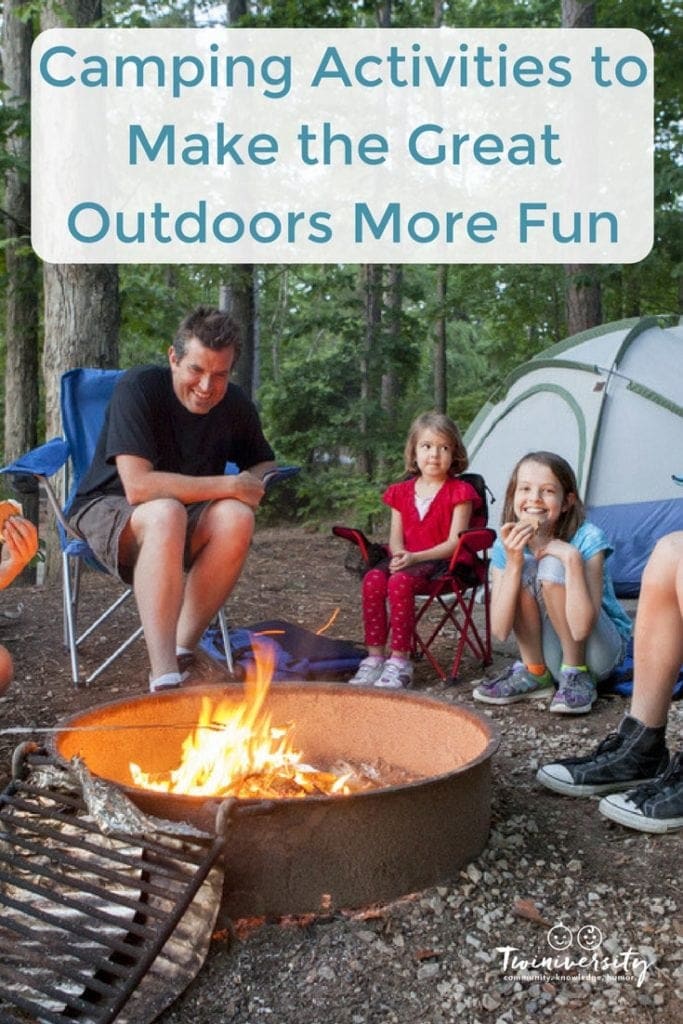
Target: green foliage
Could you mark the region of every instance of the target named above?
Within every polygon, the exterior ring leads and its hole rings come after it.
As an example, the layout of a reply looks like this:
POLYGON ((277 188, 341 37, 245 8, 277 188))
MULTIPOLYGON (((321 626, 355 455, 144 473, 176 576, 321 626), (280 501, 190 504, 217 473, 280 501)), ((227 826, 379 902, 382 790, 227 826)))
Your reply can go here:
POLYGON ((490 28, 503 27, 522 28, 559 27, 561 19, 561 5, 559 0, 535 0, 531 3, 526 0, 456 0, 444 5, 444 23, 458 27, 485 27, 490 28))
MULTIPOLYGON (((309 318, 314 315, 314 309, 307 310, 292 330, 284 330, 281 345, 281 355, 276 373, 264 380, 260 393, 263 414, 287 459, 308 466, 325 459, 339 460, 345 452, 353 448, 353 439, 345 425, 349 405, 358 394, 357 367, 352 346, 345 344, 345 334, 349 324, 342 311, 327 310, 323 299, 323 309, 315 327, 309 318), (334 323, 325 323, 325 312, 329 312, 334 323)), ((264 360, 263 370, 265 378, 268 363, 264 360)))
POLYGON ((253 26, 275 28, 301 27, 312 28, 344 28, 356 24, 353 0, 337 0, 337 2, 320 2, 320 0, 274 0, 270 3, 259 3, 254 11, 241 18, 237 24, 241 27, 253 26))
POLYGON ((25 161, 19 162, 15 154, 7 145, 7 140, 11 138, 27 138, 30 130, 30 108, 28 103, 12 101, 8 103, 6 95, 7 87, 0 82, 0 148, 0 180, 10 168, 18 171, 22 179, 27 180, 29 173, 29 167, 25 161))
MULTIPOLYGON (((435 266, 403 265, 398 330, 391 322, 387 267, 380 288, 381 320, 369 346, 361 268, 351 265, 257 267, 260 342, 258 399, 265 428, 281 460, 302 466, 301 476, 276 488, 259 513, 262 518, 286 517, 302 523, 339 519, 367 528, 382 527, 387 516, 380 497, 386 483, 401 476, 404 439, 412 417, 434 405, 434 337, 439 316, 446 324, 448 412, 464 431, 477 411, 513 368, 566 335, 564 267, 556 266, 506 265, 450 265, 445 303, 437 304, 435 266)), ((681 8, 672 0, 597 0, 598 25, 637 28, 650 36, 656 51, 655 245, 648 258, 634 266, 595 267, 601 285, 604 321, 678 309, 681 267, 680 197, 682 193, 680 55, 681 8)), ((120 266, 122 308, 121 365, 164 360, 179 320, 196 303, 217 303, 219 287, 229 279, 233 268, 184 265, 156 266, 120 266)), ((328 27, 377 26, 384 5, 376 0, 261 0, 250 3, 242 27, 328 27)), ((558 0, 454 0, 443 4, 443 25, 455 28, 496 27, 559 27, 562 16, 558 0)), ((109 0, 101 24, 131 27, 178 27, 227 21, 227 9, 208 0, 109 0)), ((392 27, 431 26, 434 18, 434 0, 392 0, 392 27)), ((28 109, 6 104, 0 91, 0 142, 29 128, 28 109)), ((0 174, 15 163, 8 147, 0 144, 0 174)), ((35 21, 44 0, 30 1, 22 13, 35 21)), ((0 279, 0 317, 6 282, 0 279)), ((0 274, 5 269, 0 237, 0 274)), ((5 357, 0 329, 0 363, 5 357)))
POLYGON ((388 530, 388 515, 381 499, 382 490, 349 467, 329 466, 318 465, 306 470, 290 484, 278 485, 259 512, 260 522, 292 521, 302 524, 315 524, 331 522, 350 523, 370 532, 388 530))
POLYGON ((120 344, 120 364, 125 368, 138 363, 163 361, 180 321, 187 311, 200 303, 215 304, 219 277, 218 268, 169 265, 121 265, 120 270, 121 317, 120 344))

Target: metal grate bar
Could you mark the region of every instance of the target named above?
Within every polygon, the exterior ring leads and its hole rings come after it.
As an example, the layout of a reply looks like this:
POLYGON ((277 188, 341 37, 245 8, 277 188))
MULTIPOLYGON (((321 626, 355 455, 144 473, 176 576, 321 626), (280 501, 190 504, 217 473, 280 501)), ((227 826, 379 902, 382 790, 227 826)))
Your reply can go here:
MULTIPOLYGON (((41 1024, 44 1020, 51 1024, 64 1024, 64 1016, 39 1006, 33 1001, 25 999, 20 995, 14 994, 12 997, 16 1008, 33 1015, 39 1012, 41 1024)), ((3 1015, 0 1019, 4 1024, 26 1024, 26 1019, 14 1016, 7 1016, 3 1015)))
MULTIPOLYGON (((74 994, 44 983, 41 991, 43 995, 53 999, 59 1003, 65 1003, 71 1010, 88 1011, 93 1007, 91 1003, 74 994)), ((0 978, 3 977, 10 979, 14 979, 14 972, 6 969, 0 963, 0 978)), ((90 987, 84 984, 84 979, 80 979, 79 982, 84 992, 90 987)), ((116 991, 113 987, 109 986, 109 996, 116 991)))
MULTIPOLYGON (((47 867, 43 867, 40 872, 43 877, 59 883, 65 887, 78 888, 79 893, 87 893, 101 898, 103 888, 82 878, 76 882, 68 873, 56 871, 47 867)), ((146 900, 131 898, 120 892, 117 896, 117 904, 136 911, 146 900)), ((150 907, 147 908, 148 916, 161 918, 165 916, 163 910, 150 907)), ((130 889, 131 885, 130 879, 126 880, 119 876, 118 881, 130 889)), ((0 860, 12 862, 12 858, 4 858, 0 854, 0 860)), ((3 873, 0 869, 0 878, 3 873)), ((71 866, 77 867, 73 862, 71 866)), ((80 901, 76 905, 81 906, 80 901)), ((0 837, 1 842, 3 837, 0 837)))
MULTIPOLYGON (((15 933, 28 941, 22 948, 22 956, 30 961, 32 955, 27 947, 29 942, 35 942, 35 931, 5 915, 2 924, 3 929, 15 933)), ((125 977, 127 969, 124 965, 116 963, 111 957, 99 956, 93 953, 89 956, 83 953, 83 958, 89 966, 125 977)), ((63 939, 59 940, 57 936, 51 936, 49 932, 42 931, 40 940, 43 957, 43 962, 46 955, 53 955, 60 956, 63 952, 63 939)), ((66 974, 68 969, 63 965, 62 970, 66 974)), ((72 953, 74 959, 78 958, 72 953)))
MULTIPOLYGON (((72 898, 53 891, 49 887, 30 883, 0 870, 0 881, 4 881, 44 899, 53 901, 63 907, 72 910, 103 923, 118 927, 121 923, 121 919, 115 915, 91 906, 87 901, 72 898)), ((140 939, 144 940, 155 934, 153 929, 141 925, 134 921, 130 921, 127 928, 140 939)), ((102 898, 109 897, 110 902, 117 906, 125 906, 118 894, 114 895, 101 889, 98 895, 102 898)), ((41 877, 59 880, 59 875, 46 868, 40 868, 41 877)), ((144 902, 137 906, 144 910, 144 902)))
POLYGON ((0 1024, 25 1024, 24 1013, 49 1024, 64 1024, 65 1019, 93 1024, 107 1024, 114 1020, 163 948, 222 852, 224 838, 203 839, 158 835, 141 837, 114 833, 103 836, 92 821, 87 819, 83 802, 57 790, 45 790, 15 781, 0 796, 0 944, 5 950, 0 968, 0 1024))
MULTIPOLYGON (((103 947, 107 950, 125 955, 129 952, 130 947, 124 942, 112 937, 103 936, 100 932, 81 926, 73 922, 64 922, 60 916, 52 915, 36 907, 27 908, 28 904, 14 899, 7 895, 0 895, 0 904, 43 923, 53 928, 82 939, 92 942, 94 946, 103 947)), ((70 950, 71 954, 77 957, 79 955, 77 950, 70 950)), ((121 922, 119 920, 116 924, 120 926, 121 922)), ((3 919, 2 926, 6 924, 3 919)))
MULTIPOLYGON (((33 842, 17 834, 16 829, 13 834, 0 834, 0 844, 4 841, 14 844, 31 853, 38 855, 44 853, 44 846, 33 842)), ((104 867, 98 864, 93 864, 90 868, 91 873, 112 883, 117 883, 121 881, 121 873, 104 867)), ((141 878, 137 886, 147 895, 155 895, 161 898, 168 896, 168 887, 156 886, 141 878)), ((65 866, 80 870, 83 862, 70 854, 69 849, 65 849, 60 852, 60 859, 65 866)), ((5 854, 0 846, 0 862, 11 863, 15 854, 11 852, 5 854)))
MULTIPOLYGON (((3 805, 7 800, 10 793, 12 805, 35 815, 42 819, 46 816, 65 824, 74 824, 73 814, 65 814, 57 810, 49 811, 44 807, 31 802, 31 798, 38 800, 48 800, 57 807, 68 806, 75 812, 84 812, 86 808, 82 800, 73 797, 68 794, 58 793, 13 781, 4 793, 0 793, 0 819, 3 805), (29 799, 23 801, 18 794, 22 794, 29 799)), ((203 859, 197 849, 190 845, 184 856, 177 861, 172 861, 174 871, 177 871, 178 863, 184 861, 190 864, 200 864, 203 859)), ((77 823, 80 829, 95 836, 101 836, 100 830, 94 822, 81 818, 77 823)), ((164 853, 167 847, 152 836, 146 836, 145 841, 149 849, 164 853)))
MULTIPOLYGON (((101 831, 90 825, 89 830, 96 841, 89 841, 73 835, 69 836, 68 849, 75 848, 95 854, 101 859, 105 859, 129 867, 137 864, 137 858, 122 851, 101 847, 101 831)), ((52 840, 64 846, 65 838, 63 831, 43 825, 40 820, 22 819, 11 819, 15 828, 19 827, 23 831, 41 838, 52 840)), ((164 881, 171 881, 177 879, 184 883, 189 872, 179 863, 166 868, 160 867, 160 873, 165 875, 164 881)), ((36 810, 35 806, 26 801, 17 798, 13 805, 15 809, 35 814, 36 810)), ((52 814, 49 819, 65 825, 73 825, 76 819, 71 815, 52 814)), ((144 844, 147 850, 154 852, 156 848, 150 838, 146 836, 144 844)), ((187 858, 186 863, 190 869, 202 860, 187 858)), ((7 833, 0 832, 0 840, 7 833)), ((78 822, 79 827, 89 823, 78 822)), ((136 846, 142 842, 136 838, 136 846)), ((0 821, 2 821, 2 812, 0 808, 0 821)))

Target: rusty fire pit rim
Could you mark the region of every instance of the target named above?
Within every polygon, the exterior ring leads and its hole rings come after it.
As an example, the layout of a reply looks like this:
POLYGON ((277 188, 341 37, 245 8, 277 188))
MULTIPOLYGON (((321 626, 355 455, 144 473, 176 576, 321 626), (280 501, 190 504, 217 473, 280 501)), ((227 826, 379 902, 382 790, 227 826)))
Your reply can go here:
MULTIPOLYGON (((205 796, 159 793, 130 783, 112 782, 99 774, 127 794, 133 793, 152 794, 157 797, 173 796, 199 811, 204 808, 216 811, 219 806, 229 800, 234 803, 236 815, 242 809, 254 812, 261 808, 271 810, 299 805, 304 798, 306 803, 331 804, 344 800, 370 799, 394 793, 403 793, 414 788, 434 785, 470 771, 491 759, 501 744, 501 731, 496 721, 475 709, 445 701, 436 695, 418 693, 408 690, 394 690, 363 688, 349 690, 348 682, 318 682, 314 680, 276 680, 271 683, 271 690, 282 690, 302 687, 333 693, 352 692, 374 700, 400 700, 410 703, 433 706, 460 715, 482 729, 486 739, 485 748, 462 765, 434 775, 424 776, 408 782, 388 785, 344 795, 336 794, 315 794, 304 797, 258 798, 238 798, 227 796, 205 796)), ((180 694, 200 693, 210 695, 244 693, 242 684, 232 682, 189 687, 154 693, 145 692, 100 703, 59 719, 54 733, 50 738, 50 748, 56 760, 65 766, 69 764, 58 749, 59 736, 66 732, 79 730, 73 723, 77 718, 83 726, 83 719, 109 708, 140 700, 151 701, 173 701, 180 694)))

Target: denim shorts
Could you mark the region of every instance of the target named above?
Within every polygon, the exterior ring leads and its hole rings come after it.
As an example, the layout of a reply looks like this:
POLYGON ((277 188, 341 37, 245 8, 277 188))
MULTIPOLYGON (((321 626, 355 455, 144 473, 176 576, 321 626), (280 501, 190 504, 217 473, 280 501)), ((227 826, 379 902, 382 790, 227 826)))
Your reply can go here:
MULTIPOLYGON (((543 582, 565 585, 565 570, 562 561, 553 555, 547 555, 537 561, 532 555, 525 555, 522 577, 522 586, 534 593, 541 614, 542 638, 544 660, 552 675, 558 679, 563 658, 561 642, 547 614, 543 597, 543 582)), ((592 631, 586 641, 585 661, 595 680, 602 680, 608 677, 625 656, 627 642, 605 610, 601 609, 592 631)))
MULTIPOLYGON (((70 519, 70 525, 84 538, 98 563, 109 573, 128 585, 132 582, 134 565, 121 565, 119 561, 119 550, 120 538, 136 507, 129 504, 124 496, 109 495, 96 498, 80 509, 70 519)), ((184 569, 189 569, 191 562, 190 548, 191 540, 203 510, 211 503, 206 501, 194 503, 185 507, 188 514, 184 558, 184 569)))

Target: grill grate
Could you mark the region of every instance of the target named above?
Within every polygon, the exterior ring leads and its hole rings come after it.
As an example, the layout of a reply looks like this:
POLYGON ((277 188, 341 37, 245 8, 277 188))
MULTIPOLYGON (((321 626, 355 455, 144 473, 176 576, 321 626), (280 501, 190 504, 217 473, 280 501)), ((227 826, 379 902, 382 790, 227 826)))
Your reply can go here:
POLYGON ((65 1019, 96 1024, 115 1020, 165 945, 222 852, 224 838, 203 839, 158 835, 139 837, 113 833, 104 835, 88 815, 82 799, 73 793, 33 786, 29 781, 14 779, 0 798, 0 1024, 25 1024, 36 1020, 64 1024, 65 1019))

